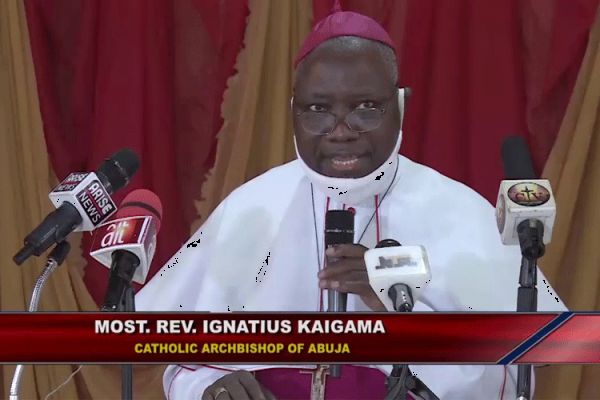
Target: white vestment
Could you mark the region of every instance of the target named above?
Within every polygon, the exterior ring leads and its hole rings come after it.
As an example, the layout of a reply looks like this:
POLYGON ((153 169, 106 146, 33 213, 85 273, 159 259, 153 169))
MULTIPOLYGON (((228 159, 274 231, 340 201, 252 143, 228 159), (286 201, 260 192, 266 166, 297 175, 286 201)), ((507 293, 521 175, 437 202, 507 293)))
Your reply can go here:
MULTIPOLYGON (((327 196, 312 186, 299 159, 267 172, 236 189, 222 202, 205 223, 137 295, 136 306, 138 311, 209 311, 216 312, 239 311, 320 311, 320 300, 317 273, 323 262, 323 235, 327 196)), ((378 217, 374 219, 375 199, 369 196, 358 204, 344 204, 355 208, 355 241, 371 248, 375 246, 378 226, 380 239, 394 239, 405 245, 424 245, 431 265, 432 280, 415 307, 415 311, 515 311, 521 255, 519 248, 502 246, 497 229, 493 207, 472 189, 399 155, 376 182, 380 184, 378 217)), ((410 369, 441 399, 486 399, 515 398, 516 367, 452 365, 445 366, 413 365, 410 369)), ((165 392, 169 398, 199 399, 206 387, 231 370, 239 368, 254 370, 270 366, 228 366, 219 368, 198 366, 170 366, 164 374, 165 392)), ((565 307, 548 286, 542 273, 538 271, 539 311, 564 311, 565 307)), ((348 311, 369 311, 358 296, 348 295, 348 311)), ((328 209, 342 209, 343 199, 332 197, 328 209)), ((389 366, 379 366, 381 370, 389 372, 389 366)))

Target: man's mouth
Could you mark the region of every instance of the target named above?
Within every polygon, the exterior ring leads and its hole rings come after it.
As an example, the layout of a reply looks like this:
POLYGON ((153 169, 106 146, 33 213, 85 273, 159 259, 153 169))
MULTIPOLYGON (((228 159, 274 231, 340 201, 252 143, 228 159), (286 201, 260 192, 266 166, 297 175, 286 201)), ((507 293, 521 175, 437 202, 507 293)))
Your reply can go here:
POLYGON ((347 171, 355 169, 359 165, 360 157, 353 155, 339 155, 331 158, 331 164, 334 169, 340 171, 347 171))

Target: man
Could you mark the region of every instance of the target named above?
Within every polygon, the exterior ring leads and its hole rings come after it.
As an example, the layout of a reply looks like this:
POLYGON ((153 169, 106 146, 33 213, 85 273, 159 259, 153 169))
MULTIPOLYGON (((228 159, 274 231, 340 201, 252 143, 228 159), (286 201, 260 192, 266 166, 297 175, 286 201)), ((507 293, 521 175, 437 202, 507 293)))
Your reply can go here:
MULTIPOLYGON (((369 285, 363 254, 384 238, 393 238, 406 245, 423 245, 427 250, 433 277, 414 311, 515 311, 520 254, 517 248, 502 247, 496 227, 493 208, 483 198, 465 186, 398 155, 402 137, 403 97, 398 91, 397 63, 393 43, 382 27, 368 17, 349 12, 335 12, 317 25, 299 52, 292 103, 297 160, 271 170, 236 189, 220 205, 190 240, 137 296, 137 310, 160 311, 323 311, 327 308, 326 288, 348 293, 348 311, 382 311, 386 310, 369 285), (324 250, 324 217, 327 210, 349 208, 355 211, 355 244, 324 250)), ((232 400, 245 399, 308 399, 311 393, 311 367, 247 366, 170 366, 165 373, 164 386, 168 398, 232 400)), ((515 398, 515 373, 499 366, 411 366, 411 370, 441 399, 476 399, 515 398)), ((328 399, 353 399, 384 398, 384 379, 390 367, 344 366, 341 378, 329 378, 325 392, 328 399)), ((540 291, 539 310, 564 310, 564 306, 544 291, 540 291)))

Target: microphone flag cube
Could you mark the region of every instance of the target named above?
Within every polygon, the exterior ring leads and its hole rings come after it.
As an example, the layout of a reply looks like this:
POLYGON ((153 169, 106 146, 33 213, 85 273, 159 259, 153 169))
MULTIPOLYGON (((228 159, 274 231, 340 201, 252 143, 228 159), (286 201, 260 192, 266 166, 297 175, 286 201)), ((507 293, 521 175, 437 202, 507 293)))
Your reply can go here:
POLYGON ((116 212, 117 208, 106 189, 93 171, 88 173, 71 173, 49 193, 49 198, 55 208, 59 208, 65 201, 74 206, 82 217, 82 222, 74 231, 92 231, 96 227, 105 221, 116 212))
POLYGON ((400 283, 407 285, 411 288, 412 296, 415 303, 418 299, 422 291, 431 279, 431 273, 426 252, 423 246, 397 246, 371 249, 365 252, 364 257, 365 262, 371 287, 388 310, 394 310, 392 302, 388 294, 389 289, 394 285, 400 283))
POLYGON ((518 225, 523 221, 530 219, 535 219, 540 221, 544 226, 544 232, 543 241, 546 245, 550 242, 556 213, 556 204, 550 184, 548 180, 540 179, 532 180, 505 180, 501 182, 496 207, 496 220, 503 244, 508 245, 519 245, 519 240, 517 230, 518 225))
POLYGON ((149 266, 153 258, 156 247, 156 223, 153 217, 147 216, 137 216, 117 219, 107 222, 99 226, 94 233, 93 241, 90 252, 90 255, 104 266, 111 268, 112 260, 112 252, 119 250, 126 250, 136 255, 140 259, 140 264, 133 277, 133 281, 137 283, 143 284, 148 273, 149 266))

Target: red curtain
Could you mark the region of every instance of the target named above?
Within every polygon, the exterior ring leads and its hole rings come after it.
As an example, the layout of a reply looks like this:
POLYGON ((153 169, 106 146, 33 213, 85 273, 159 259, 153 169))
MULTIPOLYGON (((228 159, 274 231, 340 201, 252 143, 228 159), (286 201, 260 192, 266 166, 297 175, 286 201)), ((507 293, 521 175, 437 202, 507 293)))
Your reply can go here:
MULTIPOLYGON (((63 179, 69 172, 95 170, 104 157, 123 147, 130 147, 141 157, 141 168, 129 186, 114 197, 118 204, 127 192, 142 187, 152 190, 161 198, 164 209, 163 225, 158 237, 158 247, 151 274, 161 267, 188 237, 190 225, 195 216, 193 200, 198 198, 203 177, 214 161, 216 135, 222 123, 219 112, 227 77, 233 74, 235 58, 241 48, 248 10, 247 1, 181 0, 174 2, 159 0, 53 0, 25 0, 45 136, 52 165, 58 177, 63 179)), ((85 277, 86 283, 97 302, 102 300, 106 286, 107 269, 90 260, 85 277)), ((88 248, 90 237, 86 235, 84 249, 88 248)))
MULTIPOLYGON (((500 148, 503 137, 518 134, 528 139, 537 173, 541 172, 559 128, 586 48, 589 30, 594 19, 598 0, 489 0, 483 1, 457 0, 451 1, 341 0, 342 10, 359 12, 371 16, 386 28, 399 48, 401 85, 412 87, 412 94, 407 106, 402 153, 470 186, 495 204, 499 182, 503 177, 500 148)), ((330 12, 334 0, 312 0, 316 22, 330 12)))
MULTIPOLYGON (((142 157, 142 167, 130 186, 116 197, 117 203, 131 189, 145 187, 155 191, 162 200, 166 214, 152 271, 156 271, 187 238, 190 224, 195 215, 192 200, 198 198, 204 175, 214 162, 216 135, 221 125, 220 108, 227 78, 233 74, 235 59, 241 47, 248 13, 247 0, 179 0, 174 2, 159 0, 25 0, 45 134, 51 160, 59 179, 71 171, 94 170, 105 156, 128 145, 142 157)), ((598 0, 522 0, 452 1, 342 0, 343 9, 361 12, 381 22, 399 46, 401 84, 414 89, 406 110, 404 154, 470 186, 494 203, 502 171, 499 150, 502 139, 509 134, 523 134, 529 141, 539 173, 552 146, 582 60, 598 0)), ((106 283, 107 270, 93 263, 86 270, 86 281, 95 299, 101 299, 106 283)), ((329 13, 334 0, 312 0, 316 21, 329 13)))

